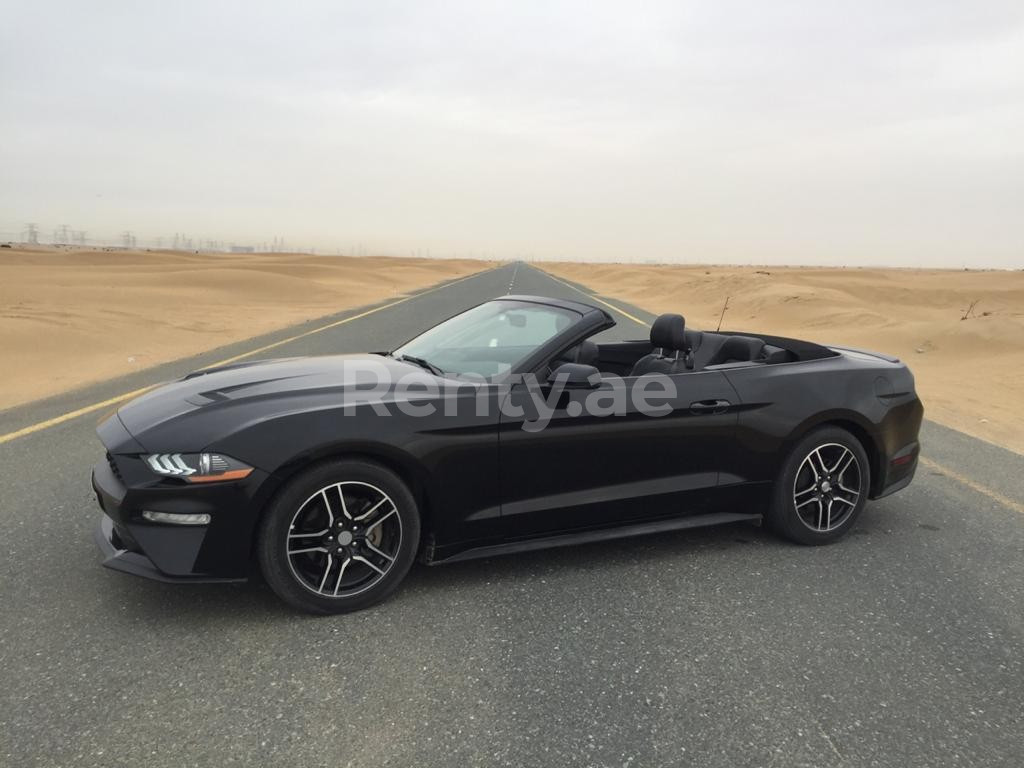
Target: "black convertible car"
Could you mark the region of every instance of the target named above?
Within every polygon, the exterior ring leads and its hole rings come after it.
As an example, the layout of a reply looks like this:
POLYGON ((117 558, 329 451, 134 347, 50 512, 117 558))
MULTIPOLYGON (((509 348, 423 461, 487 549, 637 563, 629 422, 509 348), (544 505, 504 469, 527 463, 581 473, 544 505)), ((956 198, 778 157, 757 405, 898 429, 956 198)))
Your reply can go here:
POLYGON ((908 367, 886 355, 778 337, 688 330, 681 315, 658 316, 647 340, 599 343, 590 339, 615 323, 605 310, 574 301, 509 295, 458 314, 391 352, 263 361, 198 371, 129 402, 97 428, 108 455, 93 469, 93 485, 104 513, 97 535, 107 567, 167 582, 242 581, 257 563, 269 585, 288 603, 307 611, 336 614, 379 602, 397 587, 417 557, 429 564, 720 523, 762 520, 785 537, 804 544, 828 544, 850 531, 866 502, 906 487, 916 471, 922 410, 908 367))

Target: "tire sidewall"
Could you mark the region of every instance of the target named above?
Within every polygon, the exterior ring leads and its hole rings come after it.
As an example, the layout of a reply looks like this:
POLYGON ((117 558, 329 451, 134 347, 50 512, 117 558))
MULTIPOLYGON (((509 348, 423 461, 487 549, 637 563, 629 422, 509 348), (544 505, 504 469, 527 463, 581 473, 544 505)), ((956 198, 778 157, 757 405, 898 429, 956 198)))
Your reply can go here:
POLYGON ((792 449, 782 467, 773 491, 773 496, 768 521, 772 528, 787 538, 802 544, 815 545, 828 544, 843 538, 854 525, 866 505, 871 478, 871 469, 867 454, 861 442, 848 431, 839 427, 823 427, 813 431, 800 440, 792 449), (860 492, 855 509, 840 526, 833 530, 825 532, 814 531, 801 521, 795 507, 793 488, 797 473, 804 459, 816 447, 829 443, 840 444, 854 453, 861 469, 861 483, 860 492))
POLYGON ((420 537, 420 521, 415 499, 405 483, 393 471, 367 460, 339 459, 315 465, 290 480, 269 504, 260 522, 257 544, 257 558, 262 575, 274 592, 290 606, 312 613, 327 614, 344 613, 362 609, 382 601, 396 589, 409 570, 416 556, 420 537), (402 538, 396 560, 383 579, 365 591, 350 597, 334 598, 318 596, 297 581, 288 562, 287 549, 287 536, 293 517, 301 505, 321 488, 341 481, 362 481, 378 487, 388 495, 396 506, 402 528, 402 538))

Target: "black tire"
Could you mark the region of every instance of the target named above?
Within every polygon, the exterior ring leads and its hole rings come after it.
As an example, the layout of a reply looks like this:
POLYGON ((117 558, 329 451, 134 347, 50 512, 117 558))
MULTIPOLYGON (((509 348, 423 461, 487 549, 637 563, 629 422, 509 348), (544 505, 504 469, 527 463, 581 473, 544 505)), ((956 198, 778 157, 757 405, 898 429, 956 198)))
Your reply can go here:
POLYGON ((384 600, 399 586, 415 559, 420 536, 420 521, 415 499, 405 483, 389 469, 366 460, 344 459, 318 464, 289 481, 268 506, 259 526, 257 556, 262 574, 273 591, 288 604, 303 611, 320 614, 335 614, 361 610, 384 600))
POLYGON ((842 538, 853 526, 865 506, 870 486, 870 467, 867 454, 861 442, 845 429, 829 426, 817 429, 806 436, 793 448, 783 465, 773 489, 770 509, 766 521, 773 530, 792 541, 807 545, 829 544, 842 538))

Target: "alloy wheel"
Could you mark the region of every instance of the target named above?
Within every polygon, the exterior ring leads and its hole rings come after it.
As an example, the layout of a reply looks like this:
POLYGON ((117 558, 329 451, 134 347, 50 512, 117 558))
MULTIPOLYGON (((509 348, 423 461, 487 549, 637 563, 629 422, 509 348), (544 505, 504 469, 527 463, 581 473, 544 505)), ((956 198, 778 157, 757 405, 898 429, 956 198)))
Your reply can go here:
POLYGON ((389 496, 377 486, 361 481, 343 481, 323 487, 307 499, 297 510, 290 523, 286 544, 288 563, 294 578, 306 589, 322 597, 335 598, 352 597, 371 588, 385 577, 396 561, 402 542, 402 523, 397 507, 389 496))
POLYGON ((795 476, 793 490, 793 500, 798 517, 805 526, 817 533, 829 532, 842 526, 855 511, 862 491, 863 475, 859 460, 852 450, 838 443, 825 443, 813 449, 802 461, 795 476))

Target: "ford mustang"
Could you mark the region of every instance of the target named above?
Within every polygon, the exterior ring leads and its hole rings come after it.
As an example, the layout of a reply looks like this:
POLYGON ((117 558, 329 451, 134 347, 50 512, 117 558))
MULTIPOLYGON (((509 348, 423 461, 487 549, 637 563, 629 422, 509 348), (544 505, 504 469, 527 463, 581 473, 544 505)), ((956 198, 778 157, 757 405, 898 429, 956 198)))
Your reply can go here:
POLYGON ((197 371, 128 402, 97 427, 107 455, 93 470, 92 483, 103 512, 96 538, 109 568, 154 579, 177 582, 238 581, 258 571, 281 598, 299 610, 336 614, 366 607, 392 594, 417 558, 430 564, 737 521, 762 522, 788 540, 809 545, 832 543, 851 531, 867 502, 908 486, 916 469, 923 409, 907 366, 884 354, 767 335, 693 330, 676 314, 659 315, 646 340, 606 342, 595 336, 615 324, 608 312, 585 303, 531 296, 506 296, 457 314, 390 352, 259 361, 197 371))

